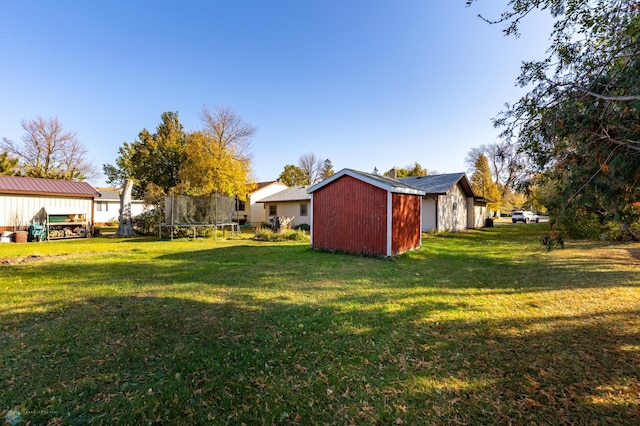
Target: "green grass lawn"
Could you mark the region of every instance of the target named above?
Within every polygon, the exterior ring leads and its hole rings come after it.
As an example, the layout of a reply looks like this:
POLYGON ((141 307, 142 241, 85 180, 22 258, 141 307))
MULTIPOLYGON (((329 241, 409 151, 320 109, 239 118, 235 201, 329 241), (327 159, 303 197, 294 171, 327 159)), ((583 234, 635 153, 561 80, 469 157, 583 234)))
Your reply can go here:
POLYGON ((14 424, 300 424, 470 424, 586 424, 640 424, 640 244, 568 241, 564 250, 547 251, 538 241, 547 224, 517 224, 461 233, 424 236, 423 248, 390 260, 314 251, 305 242, 265 243, 248 238, 159 241, 155 238, 109 238, 0 245, 0 414, 14 424))

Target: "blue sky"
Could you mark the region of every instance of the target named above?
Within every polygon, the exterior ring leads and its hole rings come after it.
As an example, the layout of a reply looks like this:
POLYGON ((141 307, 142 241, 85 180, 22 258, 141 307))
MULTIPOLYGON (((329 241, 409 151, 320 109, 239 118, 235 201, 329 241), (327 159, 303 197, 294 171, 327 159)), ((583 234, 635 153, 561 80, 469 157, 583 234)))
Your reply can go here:
MULTIPOLYGON (((335 169, 350 168, 371 172, 376 166, 381 172, 418 161, 423 167, 443 173, 465 171, 464 159, 471 148, 497 141, 498 131, 490 123, 506 102, 515 102, 524 91, 513 86, 523 60, 542 58, 548 45, 549 23, 542 15, 530 17, 520 39, 503 37, 501 27, 488 25, 476 17, 479 12, 496 17, 507 1, 483 0, 465 8, 465 0, 350 0, 125 1, 0 1, 0 136, 17 141, 24 135, 19 120, 56 116, 88 148, 90 160, 101 168, 104 163, 113 163, 124 141, 133 142, 143 128, 154 131, 164 111, 177 111, 186 131, 201 128, 201 108, 225 105, 258 129, 252 143, 254 175, 260 181, 275 180, 286 164, 296 164, 300 155, 310 153, 331 160, 335 169)), ((91 182, 104 185, 104 177, 91 182)))

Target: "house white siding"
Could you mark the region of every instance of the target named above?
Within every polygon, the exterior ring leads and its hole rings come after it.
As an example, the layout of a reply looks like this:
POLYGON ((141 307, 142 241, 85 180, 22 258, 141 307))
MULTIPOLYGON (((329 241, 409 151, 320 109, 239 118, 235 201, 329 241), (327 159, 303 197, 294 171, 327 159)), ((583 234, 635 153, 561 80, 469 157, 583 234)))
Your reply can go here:
POLYGON ((487 208, 485 203, 485 205, 473 205, 474 219, 469 223, 473 223, 473 228, 478 229, 483 228, 485 225, 486 219, 489 217, 487 208))
POLYGON ((467 220, 468 228, 478 228, 475 226, 476 218, 475 216, 476 212, 474 206, 474 198, 472 197, 468 197, 467 200, 467 220))
POLYGON ((247 217, 247 222, 252 226, 258 226, 268 220, 267 215, 268 209, 265 204, 257 202, 262 199, 288 188, 288 186, 281 182, 273 182, 265 186, 252 192, 249 196, 245 203, 245 210, 236 212, 236 218, 244 218, 245 214, 247 217))
POLYGON ((265 215, 261 222, 268 222, 272 216, 269 216, 270 206, 275 206, 276 210, 276 215, 279 216, 293 217, 292 227, 296 227, 302 224, 310 225, 310 218, 311 210, 310 201, 297 201, 295 202, 284 202, 264 203, 265 207, 264 211, 265 215), (306 215, 301 215, 301 205, 306 206, 306 215))
POLYGON ((87 198, 52 196, 23 195, 9 194, 0 194, 0 226, 13 227, 23 229, 27 227, 32 223, 39 222, 42 209, 47 207, 70 208, 77 210, 79 209, 86 212, 87 220, 91 220, 93 208, 93 199, 87 198))
POLYGON ((467 211, 467 198, 459 184, 453 187, 448 193, 449 194, 439 196, 438 207, 440 213, 438 227, 438 231, 459 231, 467 229, 468 218, 467 211))
MULTIPOLYGON (((99 223, 116 222, 119 220, 120 208, 120 202, 112 200, 104 200, 96 199, 94 207, 94 222, 99 223)), ((136 217, 144 212, 144 206, 143 202, 131 202, 131 211, 132 217, 136 217)))

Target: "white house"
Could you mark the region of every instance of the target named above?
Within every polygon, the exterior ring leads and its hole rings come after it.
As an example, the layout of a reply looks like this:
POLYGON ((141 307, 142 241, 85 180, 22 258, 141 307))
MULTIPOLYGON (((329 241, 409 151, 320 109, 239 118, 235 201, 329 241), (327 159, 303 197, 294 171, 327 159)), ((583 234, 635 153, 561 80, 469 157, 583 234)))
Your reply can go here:
POLYGON ((237 200, 234 215, 234 220, 240 224, 244 224, 248 223, 252 226, 258 226, 264 222, 266 217, 265 210, 266 206, 258 202, 262 199, 288 188, 287 185, 279 181, 270 181, 268 182, 261 182, 257 184, 257 188, 248 195, 248 203, 245 201, 237 200))
POLYGON ((397 179, 408 185, 424 190, 427 194, 423 197, 422 216, 422 231, 458 231, 483 227, 488 216, 485 199, 475 196, 468 179, 464 173, 455 173, 424 176, 416 176, 397 179))
POLYGON ((265 216, 262 217, 262 222, 269 222, 271 217, 278 216, 294 217, 291 224, 293 228, 303 224, 310 225, 310 207, 311 195, 307 193, 308 186, 297 186, 290 187, 257 201, 265 206, 264 211, 265 216))
MULTIPOLYGON (((96 188, 101 197, 95 199, 94 210, 94 222, 98 224, 108 223, 112 222, 117 224, 119 219, 120 201, 121 188, 96 188)), ((144 200, 131 200, 131 212, 133 218, 144 212, 144 200)))

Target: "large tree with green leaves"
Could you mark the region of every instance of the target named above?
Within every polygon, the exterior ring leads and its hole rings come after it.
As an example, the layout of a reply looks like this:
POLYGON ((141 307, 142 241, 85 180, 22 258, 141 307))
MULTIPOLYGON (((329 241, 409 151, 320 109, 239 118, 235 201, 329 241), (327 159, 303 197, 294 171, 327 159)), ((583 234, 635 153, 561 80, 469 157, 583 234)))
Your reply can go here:
POLYGON ((284 168, 278 178, 281 182, 289 186, 308 185, 309 183, 308 176, 303 169, 295 165, 289 164, 284 166, 284 168))
POLYGON ((186 134, 176 112, 166 112, 161 115, 161 122, 157 127, 155 133, 150 133, 147 129, 143 129, 138 135, 138 139, 131 143, 125 142, 119 150, 119 154, 115 166, 108 164, 102 167, 107 178, 107 183, 121 185, 129 178, 134 181, 133 195, 143 198, 145 189, 151 184, 158 186, 166 195, 180 184, 180 170, 185 160, 186 134))
POLYGON ((122 185, 126 179, 134 179, 135 185, 133 192, 136 196, 161 201, 163 194, 168 194, 172 191, 191 194, 207 194, 218 192, 243 198, 251 188, 251 166, 250 141, 255 132, 254 128, 246 123, 233 111, 224 107, 217 107, 212 111, 203 107, 203 129, 188 133, 184 131, 177 112, 166 112, 161 115, 161 122, 153 134, 144 128, 139 134, 137 140, 131 143, 125 142, 119 150, 119 155, 115 165, 104 165, 104 171, 107 176, 107 182, 122 185))
POLYGON ((518 35, 523 18, 536 9, 548 11, 555 20, 548 57, 524 63, 516 83, 531 90, 496 119, 496 125, 502 126, 504 139, 517 145, 532 161, 537 168, 549 199, 547 203, 558 216, 596 215, 602 223, 611 220, 627 223, 637 219, 640 214, 636 206, 640 198, 640 83, 640 5, 637 1, 618 0, 578 1, 566 0, 510 0, 506 11, 495 19, 484 17, 486 21, 507 23, 506 35, 518 35))

